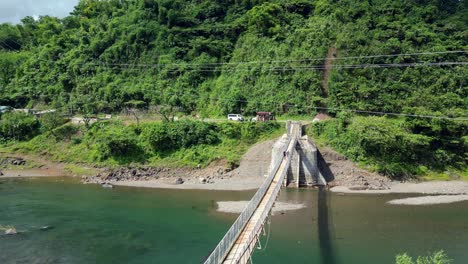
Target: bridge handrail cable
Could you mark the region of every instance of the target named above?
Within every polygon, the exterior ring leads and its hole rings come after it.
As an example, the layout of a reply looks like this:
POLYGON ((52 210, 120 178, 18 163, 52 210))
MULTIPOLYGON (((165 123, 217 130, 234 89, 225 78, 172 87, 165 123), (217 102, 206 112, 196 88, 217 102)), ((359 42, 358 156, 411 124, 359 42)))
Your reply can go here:
MULTIPOLYGON (((265 208, 269 208, 271 209, 282 186, 282 182, 287 172, 287 168, 284 170, 283 170, 279 180, 278 184, 275 185, 275 189, 273 190, 273 194, 269 200, 265 208)), ((261 231, 261 226, 262 226, 264 222, 263 221, 259 221, 254 228, 255 232, 250 233, 250 234, 247 240, 248 242, 249 243, 245 244, 250 246, 252 241, 258 236, 258 232, 261 231)), ((266 219, 267 216, 270 212, 270 210, 265 210, 260 217, 260 219, 266 219)), ((292 152, 290 151, 288 155, 287 162, 286 166, 284 167, 288 168, 290 164, 291 160, 292 152)), ((241 256, 240 255, 240 259, 236 260, 236 264, 242 258, 247 251, 247 248, 243 248, 242 251, 243 252, 241 256)), ((297 144, 296 143, 296 139, 293 140, 293 145, 297 144)), ((290 144, 288 144, 286 148, 288 148, 290 144)))
MULTIPOLYGON (((255 194, 246 207, 233 224, 216 247, 205 261, 204 264, 218 264, 222 262, 226 257, 235 242, 242 231, 246 225, 261 201, 272 182, 282 162, 282 159, 279 159, 270 173, 268 177, 259 189, 255 194)), ((286 145, 280 153, 282 153, 287 150, 292 140, 291 136, 286 145)), ((281 187, 281 184, 278 186, 281 187)))

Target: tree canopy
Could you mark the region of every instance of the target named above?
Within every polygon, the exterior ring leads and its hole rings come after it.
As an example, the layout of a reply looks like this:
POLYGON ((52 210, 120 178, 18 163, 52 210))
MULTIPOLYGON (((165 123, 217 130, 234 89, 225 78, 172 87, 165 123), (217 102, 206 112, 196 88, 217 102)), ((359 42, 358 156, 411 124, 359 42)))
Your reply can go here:
MULTIPOLYGON (((85 114, 118 112, 130 105, 142 107, 155 106, 178 109, 188 114, 211 116, 239 113, 250 115, 258 111, 269 111, 278 114, 312 114, 325 107, 332 116, 342 109, 464 118, 468 116, 467 62, 468 54, 467 1, 449 0, 370 0, 366 1, 298 0, 127 0, 81 0, 70 15, 62 19, 46 16, 35 19, 26 16, 18 25, 0 24, 0 104, 22 108, 43 105, 85 114)), ((381 147, 381 135, 387 133, 408 133, 414 136, 403 136, 404 143, 416 152, 406 153, 413 159, 419 148, 433 151, 444 150, 435 160, 442 163, 446 160, 466 161, 466 122, 457 122, 410 118, 389 124, 382 120, 380 129, 358 119, 348 131, 359 139, 368 154, 381 147), (357 125, 380 131, 379 135, 369 134, 357 125)), ((389 141, 395 149, 401 145, 393 139, 389 141)))
POLYGON ((467 62, 467 53, 433 53, 414 55, 373 57, 368 55, 404 54, 466 50, 467 10, 465 1, 438 1, 434 0, 392 1, 375 0, 369 1, 309 1, 305 0, 275 1, 218 0, 214 1, 118 0, 81 0, 69 17, 61 19, 45 16, 36 20, 26 16, 19 25, 0 24, 1 103, 19 107, 43 104, 85 111, 86 105, 92 105, 93 112, 121 110, 129 101, 144 101, 148 105, 174 105, 186 112, 206 112, 210 114, 225 114, 234 110, 250 114, 260 110, 297 114, 314 112, 316 106, 342 107, 378 111, 435 113, 443 115, 466 115, 468 107, 466 83, 467 69, 464 65, 405 67, 347 67, 343 65, 428 63, 433 62, 467 62), (336 50, 336 59, 332 63, 335 67, 326 75, 323 67, 329 48, 336 50), (326 83, 326 97, 321 91, 326 83))

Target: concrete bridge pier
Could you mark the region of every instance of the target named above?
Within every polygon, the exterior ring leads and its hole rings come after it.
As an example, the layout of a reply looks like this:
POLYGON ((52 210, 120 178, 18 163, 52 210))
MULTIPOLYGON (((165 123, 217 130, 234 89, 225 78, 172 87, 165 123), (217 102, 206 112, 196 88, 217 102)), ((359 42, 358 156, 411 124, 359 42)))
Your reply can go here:
POLYGON ((302 129, 295 131, 298 134, 294 135, 293 134, 291 122, 287 121, 286 127, 288 135, 284 134, 273 146, 270 170, 278 161, 278 159, 284 158, 284 153, 282 151, 288 142, 288 136, 295 136, 299 138, 293 151, 290 166, 284 179, 283 186, 294 187, 298 188, 308 186, 323 186, 327 185, 327 182, 319 169, 319 165, 318 150, 314 143, 306 136, 302 136, 302 129))

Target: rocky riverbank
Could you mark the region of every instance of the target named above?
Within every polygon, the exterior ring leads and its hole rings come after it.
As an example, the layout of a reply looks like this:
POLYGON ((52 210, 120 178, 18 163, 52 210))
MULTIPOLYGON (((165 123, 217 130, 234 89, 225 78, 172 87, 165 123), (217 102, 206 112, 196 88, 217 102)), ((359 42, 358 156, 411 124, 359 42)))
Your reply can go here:
POLYGON ((202 184, 211 184, 215 182, 215 180, 223 180, 233 177, 229 169, 223 166, 211 166, 204 169, 176 168, 152 167, 141 167, 137 168, 133 167, 123 167, 115 169, 109 169, 92 177, 82 177, 82 183, 94 183, 101 184, 106 183, 146 181, 164 180, 165 183, 183 184, 187 181, 197 179, 202 184))
POLYGON ((342 155, 327 147, 320 148, 320 152, 326 165, 330 170, 334 177, 334 181, 330 183, 330 187, 339 186, 345 186, 351 190, 389 190, 392 182, 389 178, 367 170, 360 168, 353 162, 342 155))
MULTIPOLYGON (((271 140, 254 145, 243 157, 238 168, 232 170, 225 161, 216 161, 206 168, 134 167, 125 167, 109 169, 101 168, 90 168, 84 173, 78 174, 67 169, 67 164, 51 161, 45 157, 22 155, 17 155, 10 153, 0 153, 0 178, 17 177, 64 176, 82 175, 81 182, 86 183, 104 184, 107 188, 113 185, 137 187, 186 189, 233 190, 246 190, 259 188, 265 178, 270 164, 272 146, 275 141, 271 140)), ((346 193, 415 193, 438 194, 468 194, 468 182, 456 181, 409 183, 393 182, 389 179, 376 173, 370 172, 357 166, 345 157, 324 146, 320 151, 329 170, 334 175, 334 181, 330 183, 331 191, 346 193)), ((72 166, 81 169, 77 164, 72 166)))
POLYGON ((109 184, 123 186, 154 188, 189 189, 230 190, 245 190, 256 189, 262 184, 264 177, 268 172, 271 156, 271 150, 274 140, 269 140, 255 145, 244 155, 240 162, 240 166, 235 169, 229 168, 228 163, 222 160, 216 161, 206 168, 155 168, 151 167, 131 168, 124 167, 115 169, 106 170, 92 177, 83 177, 81 182, 86 183, 109 184))
POLYGON ((4 156, 0 156, 0 178, 30 177, 64 176, 65 174, 64 170, 62 165, 48 163, 44 163, 36 162, 36 160, 24 158, 25 157, 4 156))
POLYGON ((3 157, 5 158, 0 159, 0 166, 5 167, 5 166, 9 166, 13 165, 14 166, 22 166, 26 165, 26 160, 22 158, 16 157, 3 157))

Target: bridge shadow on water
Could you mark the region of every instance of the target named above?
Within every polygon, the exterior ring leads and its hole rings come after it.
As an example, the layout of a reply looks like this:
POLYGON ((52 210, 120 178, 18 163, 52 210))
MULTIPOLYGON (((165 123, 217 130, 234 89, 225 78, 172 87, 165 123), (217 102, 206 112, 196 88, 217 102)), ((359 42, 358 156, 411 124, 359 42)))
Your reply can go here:
MULTIPOLYGON (((336 250, 334 249, 333 240, 332 242, 333 221, 330 212, 330 196, 325 186, 319 187, 317 202, 318 232, 318 236, 320 252, 321 262, 323 264, 338 264, 336 257, 336 250)), ((326 182, 330 182, 334 180, 334 176, 328 165, 324 159, 320 152, 318 152, 318 168, 321 174, 324 178, 326 182)))
POLYGON ((318 193, 317 205, 318 225, 318 236, 320 252, 321 262, 323 264, 338 264, 336 257, 336 253, 334 247, 332 239, 332 233, 333 223, 332 218, 329 212, 329 194, 325 187, 320 187, 318 193))

